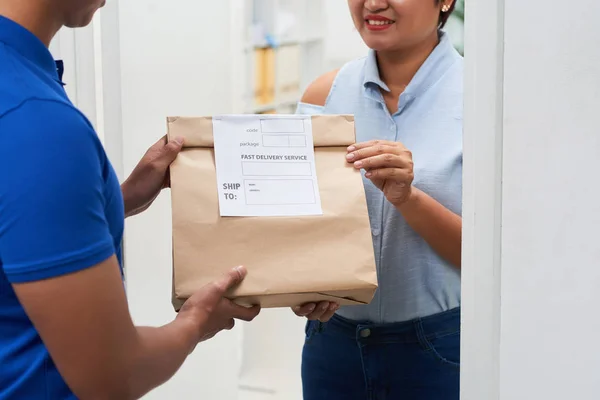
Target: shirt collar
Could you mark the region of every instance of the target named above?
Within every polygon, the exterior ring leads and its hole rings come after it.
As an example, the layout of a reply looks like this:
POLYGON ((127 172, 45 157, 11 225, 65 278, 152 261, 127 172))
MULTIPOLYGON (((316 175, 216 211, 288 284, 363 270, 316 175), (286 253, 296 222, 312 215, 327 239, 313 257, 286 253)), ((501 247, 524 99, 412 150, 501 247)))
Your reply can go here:
POLYGON ((0 41, 14 50, 47 73, 54 79, 60 82, 59 73, 59 67, 54 60, 48 48, 32 33, 22 26, 11 20, 0 15, 0 41))
POLYGON ((58 79, 60 83, 64 86, 65 86, 65 83, 61 80, 63 80, 64 68, 64 62, 61 60, 57 60, 55 61, 57 76, 58 74, 58 79))
MULTIPOLYGON (((440 41, 430 55, 419 69, 401 96, 414 98, 425 92, 428 88, 440 78, 455 60, 458 55, 448 35, 444 32, 440 32, 440 41)), ((382 80, 379 73, 375 51, 370 49, 366 58, 364 82, 364 86, 367 91, 374 85, 378 86, 382 89, 389 92, 389 88, 382 80)))
POLYGON ((374 84, 380 87, 385 91, 389 91, 388 87, 381 78, 379 73, 377 60, 376 53, 373 49, 369 49, 366 59, 365 69, 364 84, 365 88, 369 86, 369 84, 374 84))

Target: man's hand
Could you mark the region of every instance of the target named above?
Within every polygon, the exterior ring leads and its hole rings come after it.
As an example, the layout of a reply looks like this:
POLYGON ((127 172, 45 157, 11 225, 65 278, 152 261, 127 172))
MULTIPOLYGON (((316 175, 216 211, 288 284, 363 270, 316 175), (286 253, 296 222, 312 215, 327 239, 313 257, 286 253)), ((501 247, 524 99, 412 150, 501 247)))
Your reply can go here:
POLYGON ((169 167, 182 149, 183 139, 176 138, 168 143, 166 136, 163 137, 151 147, 147 151, 125 182, 121 185, 125 206, 125 213, 128 217, 145 211, 154 201, 163 188, 170 187, 169 167))
POLYGON ((317 304, 315 303, 308 303, 301 306, 297 306, 292 308, 292 310, 296 315, 301 317, 305 317, 310 320, 317 320, 323 322, 327 322, 335 313, 335 311, 339 309, 339 305, 337 303, 324 301, 317 304))
POLYGON ((78 399, 125 399, 140 398, 146 393, 171 378, 200 341, 208 339, 223 329, 230 329, 233 325, 233 318, 250 321, 259 313, 258 307, 247 308, 236 305, 224 297, 229 289, 239 283, 247 273, 243 268, 234 269, 221 279, 202 288, 187 301, 174 321, 161 327, 135 327, 130 316, 117 258, 113 256, 97 265, 77 272, 43 280, 12 285, 16 294, 48 350, 61 375, 78 399))
POLYGON ((196 341, 199 342, 207 340, 213 337, 222 330, 228 330, 233 328, 235 323, 235 319, 250 321, 254 319, 260 311, 260 306, 255 306, 250 308, 238 305, 225 297, 228 291, 242 281, 247 273, 245 267, 236 267, 219 280, 205 286, 187 300, 179 311, 177 318, 188 322, 192 333, 196 335, 196 341))

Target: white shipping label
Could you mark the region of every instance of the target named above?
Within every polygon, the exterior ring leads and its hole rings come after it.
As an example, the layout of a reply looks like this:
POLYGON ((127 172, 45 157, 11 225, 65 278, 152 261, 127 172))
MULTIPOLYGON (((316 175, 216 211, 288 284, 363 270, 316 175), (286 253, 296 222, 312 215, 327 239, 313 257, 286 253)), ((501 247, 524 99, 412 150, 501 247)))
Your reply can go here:
POLYGON ((316 173, 312 127, 310 116, 294 115, 228 115, 213 117, 213 131, 220 214, 222 216, 289 216, 322 215, 322 210, 316 173))

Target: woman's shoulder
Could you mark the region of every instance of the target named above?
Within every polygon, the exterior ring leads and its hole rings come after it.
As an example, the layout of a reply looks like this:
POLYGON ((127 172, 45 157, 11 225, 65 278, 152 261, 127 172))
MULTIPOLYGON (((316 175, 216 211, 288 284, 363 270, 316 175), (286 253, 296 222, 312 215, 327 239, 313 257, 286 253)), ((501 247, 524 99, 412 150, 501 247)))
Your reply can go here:
POLYGON ((340 77, 350 74, 354 76, 358 73, 361 73, 365 58, 363 57, 349 62, 341 67, 330 71, 320 76, 309 84, 302 97, 301 102, 319 106, 325 106, 330 95, 340 77))
POLYGON ((337 68, 322 75, 309 84, 302 97, 300 102, 320 106, 324 106, 338 74, 341 69, 337 68))

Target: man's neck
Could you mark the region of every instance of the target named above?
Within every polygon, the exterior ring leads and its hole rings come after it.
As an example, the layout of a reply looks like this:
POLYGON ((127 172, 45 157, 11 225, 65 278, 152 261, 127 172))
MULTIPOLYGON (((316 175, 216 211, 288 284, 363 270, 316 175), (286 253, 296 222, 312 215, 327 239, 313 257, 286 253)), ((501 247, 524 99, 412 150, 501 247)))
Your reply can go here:
POLYGON ((436 31, 431 37, 414 47, 396 51, 384 52, 377 52, 377 59, 380 77, 393 92, 402 91, 410 82, 419 69, 439 43, 439 37, 436 31))
POLYGON ((55 7, 49 7, 46 2, 35 0, 0 0, 0 15, 1 15, 21 25, 35 35, 48 47, 54 36, 62 26, 55 7))

